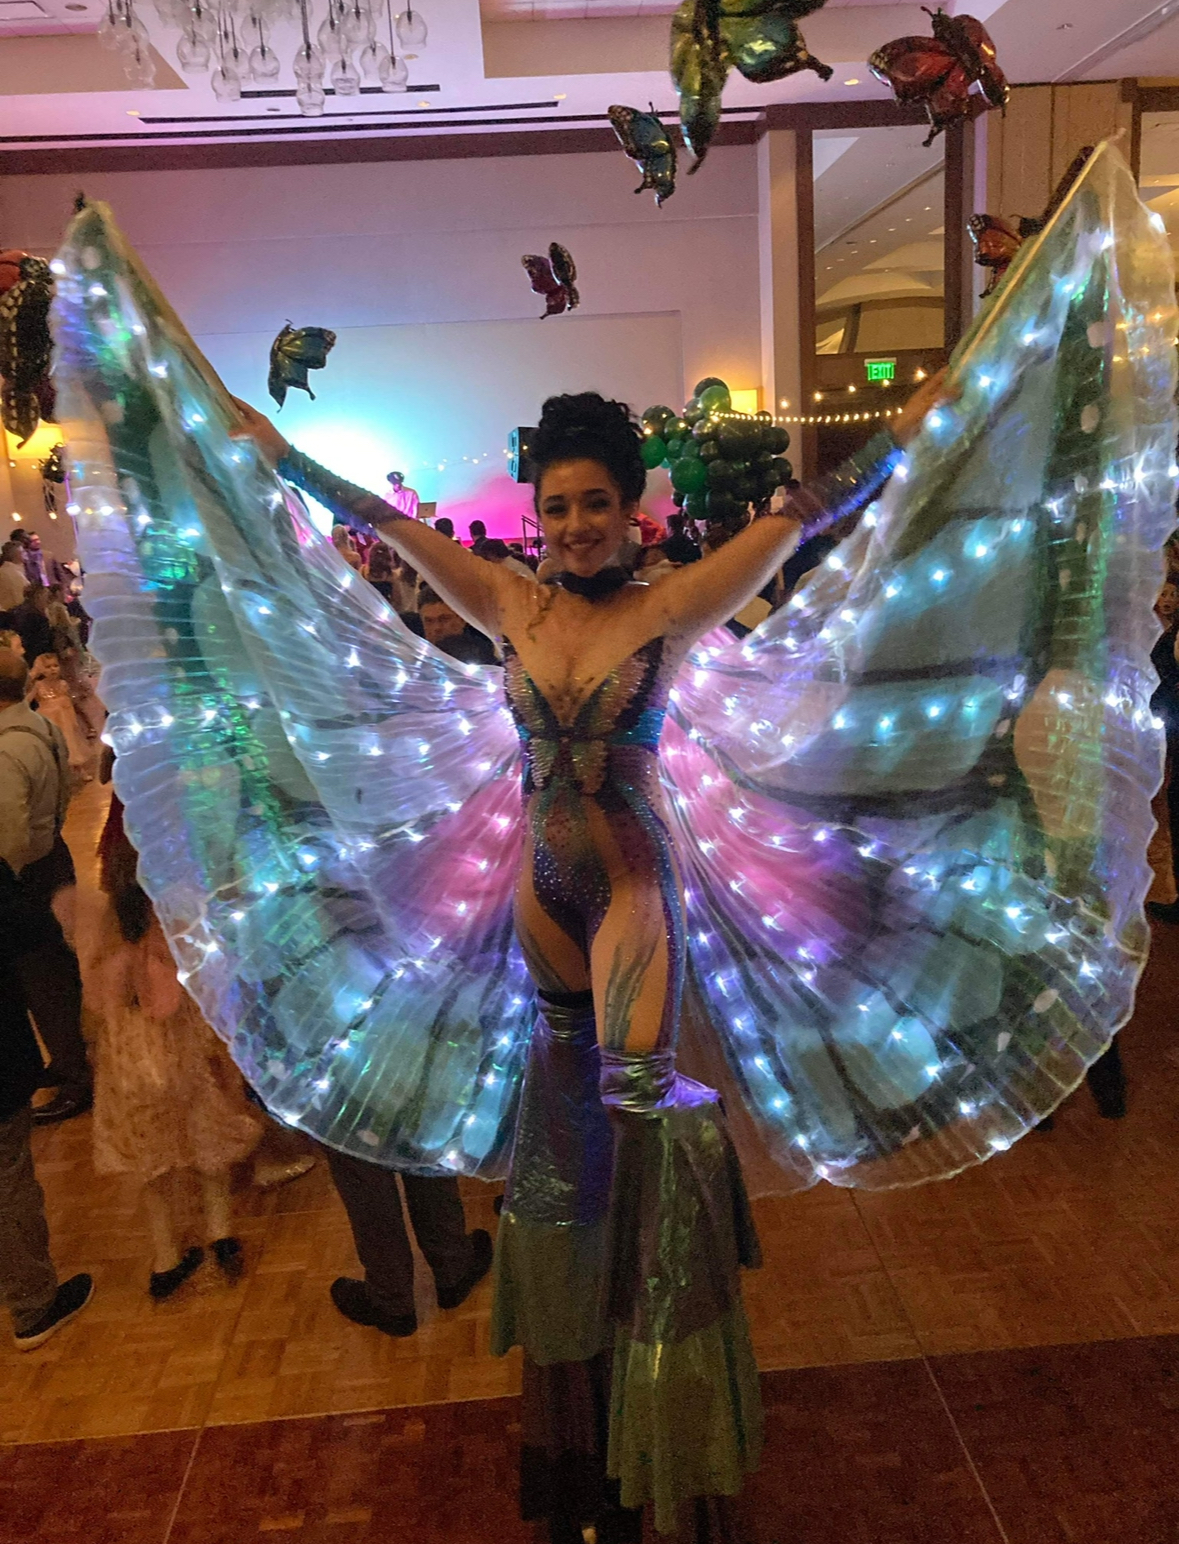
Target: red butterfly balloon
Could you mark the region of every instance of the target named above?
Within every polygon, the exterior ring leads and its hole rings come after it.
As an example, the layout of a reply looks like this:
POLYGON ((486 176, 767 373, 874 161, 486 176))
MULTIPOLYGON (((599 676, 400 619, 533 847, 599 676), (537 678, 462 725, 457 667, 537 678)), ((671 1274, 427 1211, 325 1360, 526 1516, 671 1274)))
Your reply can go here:
POLYGON ((991 270, 990 280, 979 298, 988 298, 998 285, 1023 242, 1042 228, 1041 221, 1024 217, 1007 218, 975 213, 968 222, 969 234, 976 247, 975 264, 991 270))
POLYGON ((971 115, 970 90, 977 83, 990 107, 1004 107, 1010 91, 1004 73, 997 67, 995 46, 983 25, 970 15, 953 17, 940 10, 932 15, 933 38, 908 36, 883 45, 868 61, 873 74, 892 89, 901 104, 919 103, 925 107, 932 128, 925 145, 952 124, 971 115))
POLYGON ((579 294, 575 286, 576 268, 571 255, 561 244, 555 242, 550 244, 548 258, 538 255, 524 255, 521 260, 529 276, 532 290, 546 299, 545 317, 574 309, 579 305, 579 294))

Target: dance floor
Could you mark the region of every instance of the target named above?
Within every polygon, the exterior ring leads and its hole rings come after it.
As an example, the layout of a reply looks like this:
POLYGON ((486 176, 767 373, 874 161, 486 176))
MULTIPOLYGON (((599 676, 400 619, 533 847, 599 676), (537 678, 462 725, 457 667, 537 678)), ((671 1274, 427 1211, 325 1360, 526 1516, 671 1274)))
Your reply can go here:
MULTIPOLYGON (((767 1261, 745 1284, 767 1404, 767 1457, 738 1509, 744 1544, 1179 1544, 1179 929, 1161 927, 1123 1048, 1130 1085, 1128 1118, 1105 1122, 1082 1087, 1047 1131, 950 1182, 874 1196, 829 1188, 755 1203, 767 1261)), ((424 1289, 418 1335, 398 1342, 342 1320, 327 1298, 332 1278, 358 1270, 349 1233, 323 1164, 277 1192, 243 1188, 236 1198, 248 1265, 244 1281, 227 1287, 207 1267, 174 1299, 157 1307, 147 1298, 148 1245, 132 1187, 93 1175, 88 1116, 36 1133, 35 1150, 60 1271, 92 1270, 98 1287, 91 1308, 43 1349, 22 1356, 0 1343, 0 1541, 4 1544, 235 1544, 273 1534, 297 1544, 527 1544, 535 1534, 515 1518, 518 1361, 487 1356, 489 1288, 485 1283, 459 1311, 440 1315, 424 1289)), ((79 857, 92 849, 104 793, 92 786, 76 801, 67 832, 79 857)), ((491 1189, 466 1186, 470 1225, 494 1226, 491 1189)))

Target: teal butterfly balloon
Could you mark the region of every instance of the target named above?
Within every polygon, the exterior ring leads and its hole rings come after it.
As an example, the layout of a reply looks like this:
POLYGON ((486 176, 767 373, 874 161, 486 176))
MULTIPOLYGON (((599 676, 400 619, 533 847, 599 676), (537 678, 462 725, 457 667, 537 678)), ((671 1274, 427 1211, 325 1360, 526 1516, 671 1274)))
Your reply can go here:
POLYGON ((642 174, 642 183, 635 189, 636 195, 648 189, 654 191, 657 206, 661 206, 675 191, 677 162, 675 146, 670 133, 659 118, 652 104, 649 112, 615 104, 607 109, 610 122, 627 156, 639 164, 642 174))

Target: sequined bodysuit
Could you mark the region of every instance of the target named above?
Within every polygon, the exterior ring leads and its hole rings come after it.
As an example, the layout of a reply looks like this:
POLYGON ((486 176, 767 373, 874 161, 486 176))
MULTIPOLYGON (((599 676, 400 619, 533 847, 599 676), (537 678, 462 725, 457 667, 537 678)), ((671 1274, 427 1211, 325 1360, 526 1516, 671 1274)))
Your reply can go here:
POLYGON ((658 1049, 673 1046, 683 972, 683 910, 669 832, 662 815, 657 751, 674 668, 668 668, 664 638, 657 636, 618 663, 596 686, 568 722, 562 722, 509 643, 505 647, 505 689, 525 755, 524 797, 526 801, 531 891, 546 914, 588 959, 612 902, 625 890, 628 922, 624 948, 616 953, 597 1032, 603 1046, 626 1047, 629 1037, 629 1014, 642 984, 642 966, 667 956, 658 1049))

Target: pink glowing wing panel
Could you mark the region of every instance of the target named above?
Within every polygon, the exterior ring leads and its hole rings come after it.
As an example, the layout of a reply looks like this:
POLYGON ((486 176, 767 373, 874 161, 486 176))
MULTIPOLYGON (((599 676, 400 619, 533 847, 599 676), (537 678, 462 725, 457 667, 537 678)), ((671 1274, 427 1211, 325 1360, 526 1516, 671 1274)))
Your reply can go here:
POLYGON ((498 671, 454 662, 415 636, 313 529, 301 504, 249 446, 228 438, 234 410, 192 342, 124 243, 106 207, 92 204, 75 218, 57 262, 57 374, 87 592, 128 831, 140 851, 141 872, 187 986, 270 1111, 344 1151, 420 1173, 500 1173, 505 1162, 533 999, 512 929, 511 891, 521 846, 518 750, 498 671))
POLYGON ((662 755, 689 897, 691 976, 760 1130, 793 1180, 880 1187, 945 1176, 1008 1147, 1071 1091, 1129 1015, 1148 940, 1143 914, 1152 795, 1160 782, 1163 744, 1149 705, 1156 679, 1149 663, 1161 546, 1176 518, 1175 303, 1169 243, 1116 152, 1102 149, 1045 232, 1017 255, 1008 286, 961 346, 952 372, 962 397, 932 416, 884 494, 790 603, 745 640, 705 639, 675 687, 662 755))

